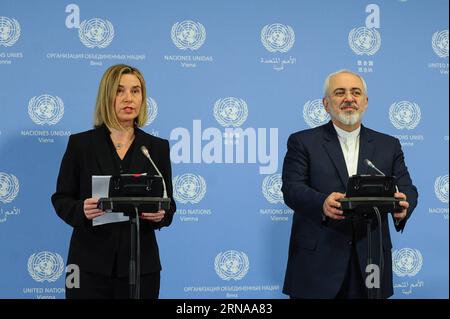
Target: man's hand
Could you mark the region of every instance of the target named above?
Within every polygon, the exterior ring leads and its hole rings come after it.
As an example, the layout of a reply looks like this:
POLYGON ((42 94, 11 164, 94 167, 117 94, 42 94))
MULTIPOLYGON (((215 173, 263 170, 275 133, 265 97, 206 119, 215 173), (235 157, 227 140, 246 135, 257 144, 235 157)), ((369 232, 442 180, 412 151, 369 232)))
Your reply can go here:
POLYGON ((339 208, 341 208, 341 204, 337 200, 345 197, 345 194, 336 192, 333 192, 326 198, 323 204, 323 213, 328 217, 332 219, 338 220, 342 220, 346 218, 343 215, 343 211, 339 208))
POLYGON ((401 199, 403 200, 399 202, 399 205, 403 208, 401 212, 398 212, 394 213, 394 217, 398 223, 404 219, 406 217, 407 213, 407 209, 409 208, 409 204, 406 200, 406 196, 405 194, 400 192, 396 192, 393 196, 397 199, 401 199))

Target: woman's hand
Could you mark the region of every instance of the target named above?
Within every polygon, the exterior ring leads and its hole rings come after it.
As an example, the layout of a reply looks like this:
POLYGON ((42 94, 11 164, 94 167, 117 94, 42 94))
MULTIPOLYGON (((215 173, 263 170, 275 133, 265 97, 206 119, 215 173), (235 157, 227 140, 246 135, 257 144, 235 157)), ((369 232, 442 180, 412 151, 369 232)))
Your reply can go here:
POLYGON ((146 212, 148 213, 143 212, 140 217, 141 219, 146 220, 153 222, 159 222, 164 218, 165 214, 165 210, 158 210, 160 211, 150 213, 146 212))
POLYGON ((88 220, 92 220, 92 219, 102 215, 106 213, 105 212, 97 208, 98 198, 89 198, 84 201, 83 210, 84 208, 84 213, 86 217, 88 220))

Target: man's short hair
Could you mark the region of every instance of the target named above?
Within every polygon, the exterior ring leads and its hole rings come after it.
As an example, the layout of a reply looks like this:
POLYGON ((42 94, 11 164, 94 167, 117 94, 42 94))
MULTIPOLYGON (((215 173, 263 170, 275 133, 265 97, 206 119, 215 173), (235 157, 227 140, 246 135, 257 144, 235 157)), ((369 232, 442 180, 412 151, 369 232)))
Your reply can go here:
POLYGON ((365 81, 363 77, 359 74, 349 70, 345 69, 341 69, 341 70, 329 74, 325 80, 323 88, 323 96, 326 97, 328 92, 330 79, 335 75, 342 73, 348 73, 354 75, 359 78, 362 82, 363 86, 364 94, 367 95, 367 86, 365 81))

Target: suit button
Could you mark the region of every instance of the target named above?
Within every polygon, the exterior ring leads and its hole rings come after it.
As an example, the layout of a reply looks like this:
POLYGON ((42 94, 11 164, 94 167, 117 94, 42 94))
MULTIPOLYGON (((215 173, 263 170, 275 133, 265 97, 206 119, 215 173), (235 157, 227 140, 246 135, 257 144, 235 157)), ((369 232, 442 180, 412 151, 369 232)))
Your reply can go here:
POLYGON ((352 245, 352 241, 348 241, 348 245, 352 245))

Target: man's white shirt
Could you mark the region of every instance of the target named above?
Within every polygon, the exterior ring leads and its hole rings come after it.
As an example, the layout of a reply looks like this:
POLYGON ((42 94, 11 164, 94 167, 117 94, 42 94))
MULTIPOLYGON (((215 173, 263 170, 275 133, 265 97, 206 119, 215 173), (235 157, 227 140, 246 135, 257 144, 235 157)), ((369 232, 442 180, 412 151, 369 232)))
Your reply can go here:
POLYGON ((355 131, 349 132, 345 131, 333 124, 337 132, 338 138, 343 152, 346 165, 349 176, 356 175, 357 171, 359 151, 359 146, 360 134, 361 126, 354 130, 355 131))

